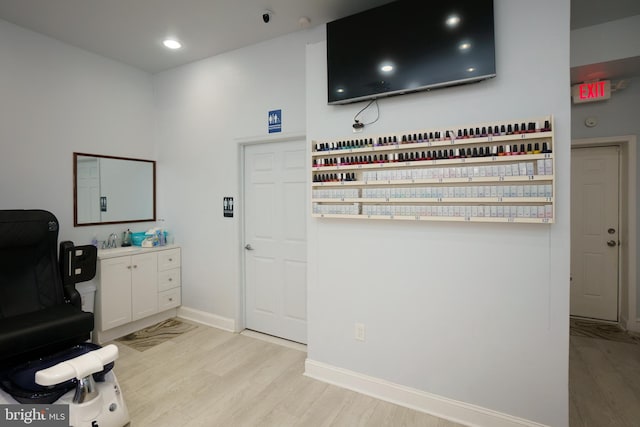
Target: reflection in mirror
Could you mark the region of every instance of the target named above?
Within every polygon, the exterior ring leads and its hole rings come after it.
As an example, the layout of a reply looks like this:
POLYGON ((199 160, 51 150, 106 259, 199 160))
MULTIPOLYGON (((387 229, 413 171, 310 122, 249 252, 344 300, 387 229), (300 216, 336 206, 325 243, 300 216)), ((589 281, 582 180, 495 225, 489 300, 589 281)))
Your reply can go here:
POLYGON ((155 161, 79 153, 74 153, 74 226, 132 222, 155 221, 155 161))

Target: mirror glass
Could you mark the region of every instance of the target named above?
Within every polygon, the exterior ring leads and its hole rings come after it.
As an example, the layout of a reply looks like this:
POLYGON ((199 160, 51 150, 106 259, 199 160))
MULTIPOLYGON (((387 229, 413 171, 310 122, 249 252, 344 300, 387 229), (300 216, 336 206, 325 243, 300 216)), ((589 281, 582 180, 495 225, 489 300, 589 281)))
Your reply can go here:
POLYGON ((79 153, 74 153, 74 226, 151 221, 156 221, 155 190, 155 161, 129 158, 79 153))

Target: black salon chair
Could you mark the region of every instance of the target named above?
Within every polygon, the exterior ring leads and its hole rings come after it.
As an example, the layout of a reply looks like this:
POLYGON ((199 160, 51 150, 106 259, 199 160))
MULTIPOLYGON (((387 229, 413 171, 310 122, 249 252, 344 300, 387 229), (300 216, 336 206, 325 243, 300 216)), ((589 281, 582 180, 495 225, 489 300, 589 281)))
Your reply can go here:
POLYGON ((75 283, 90 279, 95 275, 96 249, 92 246, 74 247, 72 242, 60 243, 60 259, 58 259, 58 222, 55 216, 49 212, 41 210, 0 210, 0 371, 18 362, 46 356, 87 340, 94 326, 93 313, 82 312, 80 295, 75 288, 75 283))

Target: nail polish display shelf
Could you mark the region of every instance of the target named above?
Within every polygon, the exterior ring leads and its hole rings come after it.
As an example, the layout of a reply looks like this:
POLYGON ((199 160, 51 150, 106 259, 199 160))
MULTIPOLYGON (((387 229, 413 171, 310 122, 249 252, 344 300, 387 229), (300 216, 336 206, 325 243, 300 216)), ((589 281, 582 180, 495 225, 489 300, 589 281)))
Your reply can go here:
POLYGON ((464 184, 475 183, 498 183, 502 182, 506 183, 517 182, 544 181, 552 181, 553 177, 550 175, 530 175, 526 176, 499 176, 477 177, 453 178, 410 179, 400 180, 389 180, 359 181, 313 182, 312 187, 335 187, 352 186, 356 187, 375 186, 393 186, 415 184, 451 184, 460 183, 464 184))
POLYGON ((523 143, 533 143, 551 139, 554 133, 550 131, 539 131, 541 132, 514 134, 510 135, 493 135, 482 137, 462 139, 451 138, 437 141, 430 141, 403 143, 393 143, 385 145, 369 145, 359 148, 349 148, 329 150, 315 150, 315 142, 311 157, 322 157, 341 156, 361 154, 376 152, 385 152, 403 150, 413 150, 429 148, 459 148, 477 145, 496 145, 502 143, 520 144, 523 143))
POLYGON ((312 216, 319 218, 380 219, 391 220, 525 223, 549 224, 554 222, 555 192, 554 126, 552 116, 539 118, 460 127, 452 130, 405 132, 400 134, 312 143, 311 165, 312 216))
POLYGON ((544 153, 540 154, 527 154, 517 155, 458 158, 436 159, 424 160, 399 161, 380 163, 354 164, 341 164, 322 166, 312 166, 313 172, 318 173, 333 171, 355 170, 362 169, 396 168, 421 167, 449 165, 470 164, 495 163, 507 162, 528 161, 553 158, 553 153, 544 153))
POLYGON ((414 216, 390 215, 361 215, 339 214, 313 214, 313 217, 320 218, 355 219, 382 220, 394 220, 417 221, 432 221, 455 222, 475 222, 512 223, 547 224, 553 223, 553 219, 547 218, 532 218, 504 217, 462 217, 414 216))

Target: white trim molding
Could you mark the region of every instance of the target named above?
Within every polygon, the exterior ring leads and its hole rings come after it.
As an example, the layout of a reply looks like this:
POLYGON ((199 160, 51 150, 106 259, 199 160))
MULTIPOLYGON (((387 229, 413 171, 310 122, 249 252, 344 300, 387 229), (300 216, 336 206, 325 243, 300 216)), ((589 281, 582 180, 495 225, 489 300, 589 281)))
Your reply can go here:
POLYGON ((177 317, 205 325, 231 332, 236 332, 236 324, 235 320, 210 313, 182 306, 177 309, 177 317))
POLYGON ((373 397, 385 401, 472 427, 546 427, 545 425, 489 409, 433 394, 355 372, 308 359, 305 360, 305 376, 373 397))
POLYGON ((622 241, 621 249, 623 257, 621 267, 621 278, 626 278, 626 293, 627 301, 621 301, 626 307, 619 306, 620 325, 629 331, 640 332, 640 316, 638 315, 637 298, 638 287, 636 262, 637 258, 637 201, 636 190, 637 168, 636 162, 637 156, 637 135, 623 135, 621 136, 613 136, 593 138, 574 139, 571 144, 572 148, 581 147, 616 146, 621 147, 623 156, 621 164, 623 173, 624 182, 621 182, 621 195, 625 209, 621 216, 623 222, 622 226, 626 227, 625 233, 627 241, 622 241))

